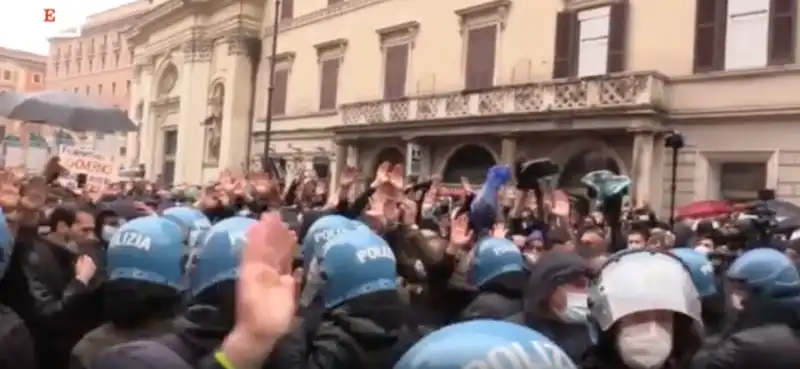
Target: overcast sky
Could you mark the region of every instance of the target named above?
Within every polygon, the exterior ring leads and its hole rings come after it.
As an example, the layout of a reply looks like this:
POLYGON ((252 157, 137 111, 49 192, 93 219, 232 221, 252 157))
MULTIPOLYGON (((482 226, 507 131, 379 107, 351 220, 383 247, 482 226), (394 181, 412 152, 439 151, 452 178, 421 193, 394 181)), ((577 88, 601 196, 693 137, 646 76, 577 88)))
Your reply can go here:
POLYGON ((47 38, 53 36, 63 29, 80 25, 85 19, 87 15, 109 9, 119 5, 132 2, 134 0, 5 0, 0 13, 0 46, 10 48, 18 49, 41 54, 47 54, 48 50, 47 38), (56 10, 56 23, 44 23, 44 8, 51 8, 56 10))

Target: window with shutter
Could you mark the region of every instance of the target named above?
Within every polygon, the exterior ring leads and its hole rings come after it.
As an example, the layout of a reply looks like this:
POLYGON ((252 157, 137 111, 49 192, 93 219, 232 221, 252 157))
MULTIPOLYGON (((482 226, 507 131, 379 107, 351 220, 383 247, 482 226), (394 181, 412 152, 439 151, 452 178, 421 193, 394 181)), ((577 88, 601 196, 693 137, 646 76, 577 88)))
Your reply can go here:
POLYGON ((695 42, 694 40, 694 72, 699 73, 723 69, 725 61, 725 42, 727 30, 727 0, 697 0, 696 5, 695 42))
POLYGON ((325 60, 321 63, 321 72, 320 101, 319 108, 321 111, 328 110, 332 110, 336 109, 337 100, 338 78, 340 63, 340 58, 325 60))
POLYGON ((496 52, 497 30, 497 25, 493 25, 469 30, 468 34, 465 73, 465 89, 470 90, 488 88, 494 85, 495 62, 496 52))
POLYGON ((272 111, 273 115, 285 115, 286 113, 288 82, 289 70, 276 70, 273 81, 272 111))
POLYGON ((578 13, 579 26, 578 77, 606 74, 608 69, 608 61, 610 21, 610 7, 603 7, 584 11, 578 13))
POLYGON ((770 0, 728 0, 727 13, 727 28, 725 48, 725 70, 762 67, 767 65, 769 25, 770 0))
POLYGON ((282 0, 281 5, 281 10, 280 19, 282 20, 289 19, 293 18, 293 6, 294 0, 282 0))
POLYGON ((409 44, 402 44, 401 45, 389 46, 385 50, 384 85, 384 99, 396 99, 405 96, 406 90, 407 74, 409 51, 409 44))
POLYGON ((769 65, 778 65, 793 64, 795 61, 797 10, 797 0, 772 0, 770 4, 770 23, 769 27, 768 60, 769 65))
POLYGON ((628 25, 628 2, 621 2, 610 6, 608 46, 607 65, 607 73, 612 73, 624 71, 626 66, 627 27, 628 25))
POLYGON ((557 16, 555 39, 555 46, 552 77, 555 79, 576 76, 576 65, 575 61, 577 44, 577 34, 579 26, 577 19, 577 13, 569 11, 559 12, 557 16))

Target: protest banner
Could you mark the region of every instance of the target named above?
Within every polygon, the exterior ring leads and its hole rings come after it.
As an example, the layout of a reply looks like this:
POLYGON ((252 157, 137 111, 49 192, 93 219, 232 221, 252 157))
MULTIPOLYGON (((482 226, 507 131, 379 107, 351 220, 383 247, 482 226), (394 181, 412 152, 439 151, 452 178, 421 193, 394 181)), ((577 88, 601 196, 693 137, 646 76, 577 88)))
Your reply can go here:
POLYGON ((119 177, 119 169, 113 158, 97 152, 91 148, 71 147, 61 147, 60 151, 61 165, 69 171, 68 177, 70 182, 75 183, 78 174, 87 174, 87 186, 100 188, 111 182, 117 181, 119 177))

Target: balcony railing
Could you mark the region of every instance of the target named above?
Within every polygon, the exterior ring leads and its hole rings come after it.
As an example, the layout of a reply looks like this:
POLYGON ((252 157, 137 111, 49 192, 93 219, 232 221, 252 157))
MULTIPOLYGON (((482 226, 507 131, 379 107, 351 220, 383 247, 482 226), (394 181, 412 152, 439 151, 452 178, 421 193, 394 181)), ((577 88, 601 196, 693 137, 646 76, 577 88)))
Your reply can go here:
POLYGON ((611 108, 658 108, 664 105, 664 89, 666 78, 654 72, 634 72, 566 80, 557 80, 527 84, 498 86, 490 89, 472 92, 462 91, 424 96, 409 97, 397 100, 378 100, 344 104, 339 108, 345 125, 448 119, 455 119, 463 117, 492 116, 579 111, 590 111, 611 108))

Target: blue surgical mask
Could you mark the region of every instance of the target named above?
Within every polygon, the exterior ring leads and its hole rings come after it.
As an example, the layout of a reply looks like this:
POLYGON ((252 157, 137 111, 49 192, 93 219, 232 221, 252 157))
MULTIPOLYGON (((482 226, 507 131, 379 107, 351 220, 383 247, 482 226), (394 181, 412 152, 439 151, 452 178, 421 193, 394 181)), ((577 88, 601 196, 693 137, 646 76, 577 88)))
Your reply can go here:
POLYGON ((109 225, 104 225, 102 229, 101 236, 103 241, 108 243, 117 231, 118 229, 117 227, 109 225))

